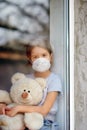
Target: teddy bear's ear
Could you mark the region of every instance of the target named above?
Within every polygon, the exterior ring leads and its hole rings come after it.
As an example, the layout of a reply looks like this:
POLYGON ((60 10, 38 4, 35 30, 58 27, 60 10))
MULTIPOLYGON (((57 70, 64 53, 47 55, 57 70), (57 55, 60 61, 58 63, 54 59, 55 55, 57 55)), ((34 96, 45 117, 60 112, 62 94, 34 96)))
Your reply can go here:
POLYGON ((23 73, 21 73, 18 72, 14 74, 11 78, 11 80, 12 84, 13 84, 17 81, 26 77, 25 76, 23 73))
POLYGON ((35 80, 39 83, 42 88, 42 91, 46 86, 46 80, 43 78, 36 78, 35 80))

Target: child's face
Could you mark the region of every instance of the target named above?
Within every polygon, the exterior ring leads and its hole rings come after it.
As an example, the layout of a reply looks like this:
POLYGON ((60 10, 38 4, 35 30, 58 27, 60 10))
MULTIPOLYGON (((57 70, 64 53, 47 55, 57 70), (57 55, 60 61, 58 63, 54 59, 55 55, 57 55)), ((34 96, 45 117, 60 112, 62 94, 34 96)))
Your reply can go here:
POLYGON ((50 62, 52 59, 52 54, 49 53, 46 49, 39 47, 35 47, 32 49, 31 56, 31 60, 32 62, 36 60, 38 58, 45 58, 49 60, 50 62))

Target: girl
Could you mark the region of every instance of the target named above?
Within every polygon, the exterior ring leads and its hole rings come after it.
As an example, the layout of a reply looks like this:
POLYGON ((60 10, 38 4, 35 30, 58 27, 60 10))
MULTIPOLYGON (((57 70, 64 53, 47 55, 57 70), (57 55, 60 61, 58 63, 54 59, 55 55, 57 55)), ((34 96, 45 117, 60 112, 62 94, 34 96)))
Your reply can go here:
POLYGON ((8 109, 6 110, 6 114, 10 116, 15 116, 17 113, 22 112, 22 113, 27 112, 37 112, 41 113, 44 117, 44 124, 42 128, 39 130, 58 130, 58 126, 55 120, 57 111, 58 109, 58 99, 57 101, 58 96, 61 91, 61 83, 59 77, 50 70, 53 58, 53 51, 51 46, 48 42, 47 40, 40 40, 40 39, 38 40, 33 42, 27 46, 27 55, 29 62, 31 65, 34 71, 32 74, 28 74, 27 76, 28 76, 34 79, 34 78, 39 77, 45 78, 47 82, 47 85, 44 91, 44 96, 41 102, 38 106, 27 106, 21 105, 11 108, 13 109, 8 109))

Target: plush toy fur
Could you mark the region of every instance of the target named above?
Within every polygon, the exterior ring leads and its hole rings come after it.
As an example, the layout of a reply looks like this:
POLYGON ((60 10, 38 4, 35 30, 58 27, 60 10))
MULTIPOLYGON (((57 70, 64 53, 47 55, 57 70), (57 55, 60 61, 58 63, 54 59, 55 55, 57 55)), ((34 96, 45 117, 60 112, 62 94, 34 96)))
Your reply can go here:
MULTIPOLYGON (((36 78, 35 80, 27 77, 23 74, 21 73, 17 73, 13 75, 11 80, 12 82, 12 87, 11 85, 10 93, 8 93, 8 92, 4 90, 0 90, 0 102, 6 102, 4 103, 9 104, 8 107, 10 107, 14 106, 18 104, 31 105, 38 105, 40 102, 43 96, 43 89, 45 88, 46 84, 45 80, 41 78, 36 78)), ((42 127, 43 123, 43 117, 40 113, 34 112, 30 113, 18 114, 16 116, 12 117, 10 117, 6 115, 0 115, 0 125, 2 129, 3 130, 20 130, 25 126, 30 129, 33 130, 38 130, 42 127)))

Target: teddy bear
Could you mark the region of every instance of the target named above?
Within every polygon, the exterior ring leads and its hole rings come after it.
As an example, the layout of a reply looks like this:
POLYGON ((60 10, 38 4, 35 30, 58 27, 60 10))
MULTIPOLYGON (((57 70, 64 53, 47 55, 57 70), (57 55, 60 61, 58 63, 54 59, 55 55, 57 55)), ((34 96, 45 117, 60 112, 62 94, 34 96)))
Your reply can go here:
MULTIPOLYGON (((14 74, 11 79, 12 85, 10 89, 10 92, 8 92, 4 90, 0 90, 0 102, 3 102, 7 104, 7 107, 12 107, 18 104, 19 105, 23 104, 26 105, 38 105, 41 101, 43 97, 44 87, 45 89, 46 83, 45 79, 41 78, 38 78, 32 79, 25 75, 25 74, 17 72, 17 73, 14 74)), ((13 117, 10 117, 6 115, 0 115, 0 126, 2 130, 21 130, 24 126, 25 128, 25 126, 31 130, 39 130, 43 125, 43 117, 40 113, 34 112, 30 113, 22 113, 24 114, 19 113, 13 117)))

